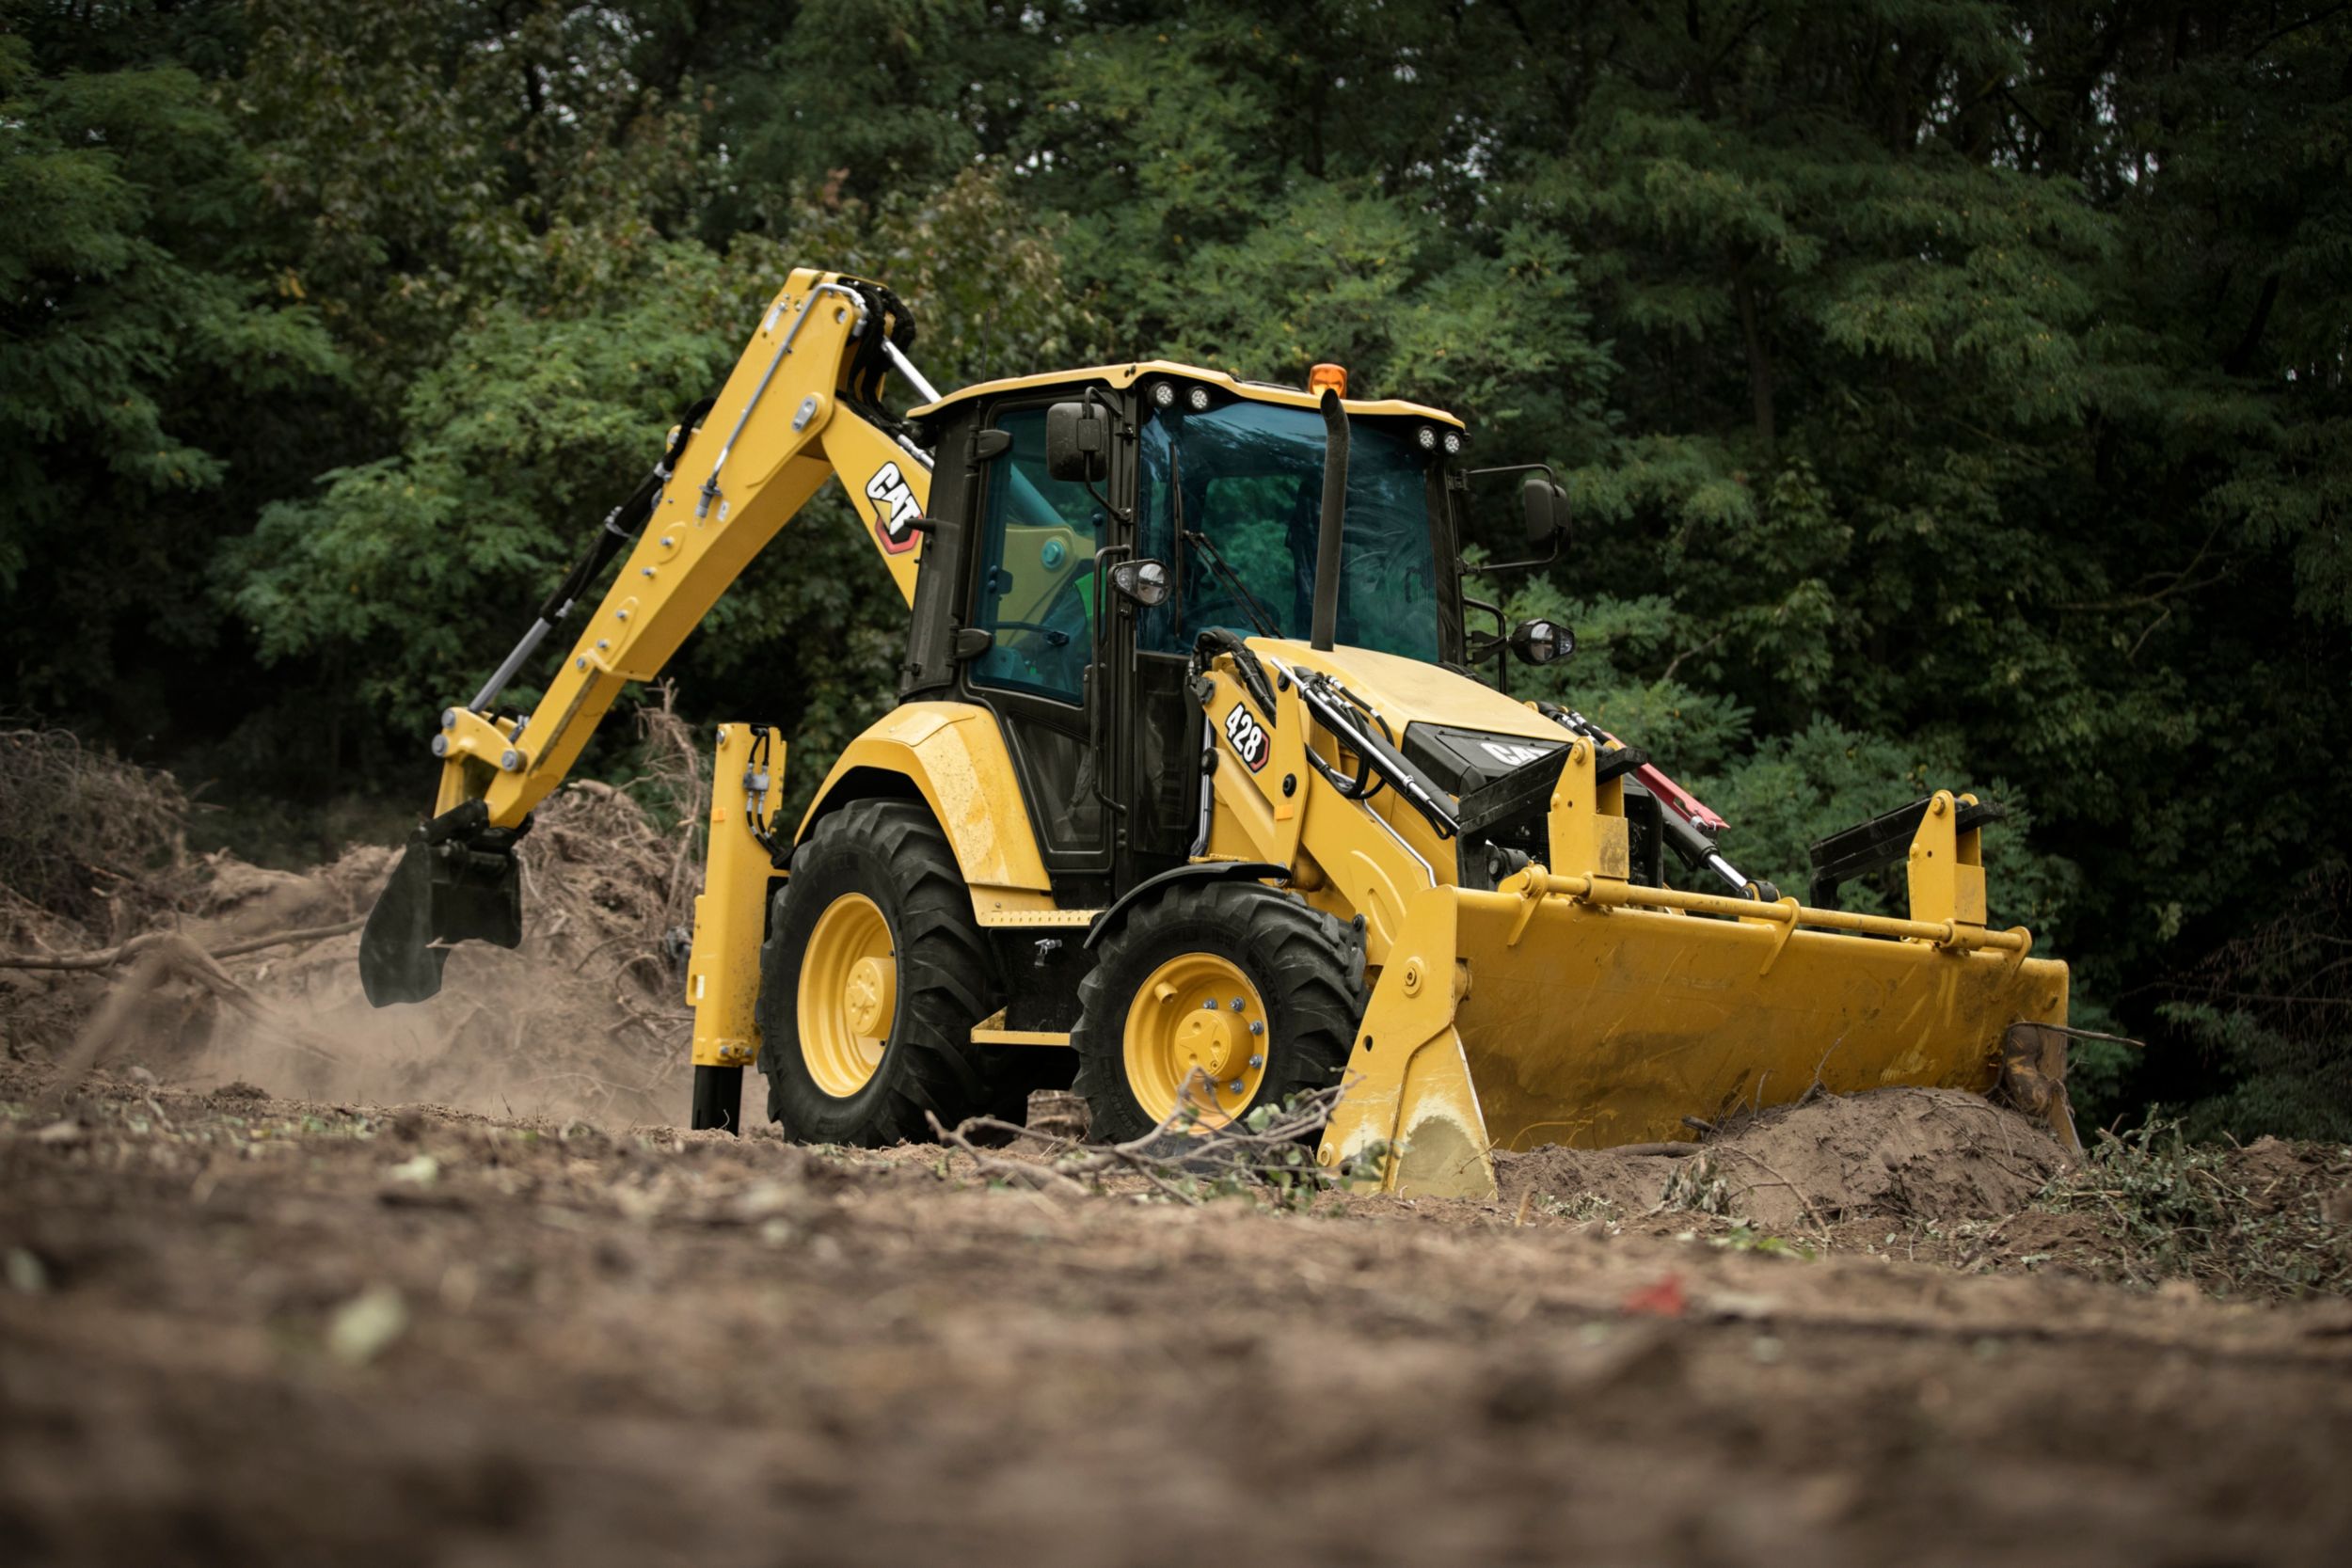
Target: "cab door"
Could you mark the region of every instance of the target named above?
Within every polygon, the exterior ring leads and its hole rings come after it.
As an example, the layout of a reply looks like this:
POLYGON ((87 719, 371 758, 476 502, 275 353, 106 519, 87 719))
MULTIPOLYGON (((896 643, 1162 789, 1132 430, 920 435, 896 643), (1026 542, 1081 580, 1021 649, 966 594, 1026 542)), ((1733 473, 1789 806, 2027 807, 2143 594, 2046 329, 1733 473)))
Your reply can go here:
POLYGON ((1106 897, 1111 868, 1110 817, 1104 798, 1116 782, 1103 773, 1101 739, 1110 734, 1105 670, 1096 553, 1111 545, 1113 525, 1102 502, 1082 483, 1051 479, 1045 462, 1044 432, 1050 397, 1003 399, 989 408, 985 427, 1003 432, 1009 444, 982 467, 974 566, 963 626, 989 634, 988 645, 962 664, 963 694, 998 714, 1058 901, 1083 905, 1106 897))

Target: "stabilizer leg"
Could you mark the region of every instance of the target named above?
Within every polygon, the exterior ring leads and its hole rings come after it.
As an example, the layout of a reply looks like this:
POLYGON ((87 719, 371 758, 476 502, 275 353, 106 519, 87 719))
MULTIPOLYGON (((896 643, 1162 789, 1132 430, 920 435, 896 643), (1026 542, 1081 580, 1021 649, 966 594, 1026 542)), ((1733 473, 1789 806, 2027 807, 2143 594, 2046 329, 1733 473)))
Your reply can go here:
POLYGON ((771 895, 780 878, 768 826, 780 796, 786 747, 768 726, 728 722, 718 729, 704 892, 695 899, 692 945, 688 966, 687 999, 693 1011, 692 1057, 695 1072, 692 1127, 739 1131, 742 1069, 757 1056, 759 1041, 756 1021, 760 949, 771 895))
POLYGON ((696 1064, 694 1069, 690 1126, 691 1130, 718 1130, 739 1135, 743 1068, 696 1064))

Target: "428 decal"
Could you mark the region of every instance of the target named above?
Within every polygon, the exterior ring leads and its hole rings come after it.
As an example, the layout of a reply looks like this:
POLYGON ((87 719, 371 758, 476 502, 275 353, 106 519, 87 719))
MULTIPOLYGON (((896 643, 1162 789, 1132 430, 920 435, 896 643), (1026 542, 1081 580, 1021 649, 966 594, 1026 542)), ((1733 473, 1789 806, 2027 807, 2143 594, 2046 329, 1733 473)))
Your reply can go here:
POLYGON ((1223 728, 1235 752, 1253 772, 1263 770, 1270 752, 1270 744, 1263 727, 1240 702, 1236 703, 1225 719, 1223 728))

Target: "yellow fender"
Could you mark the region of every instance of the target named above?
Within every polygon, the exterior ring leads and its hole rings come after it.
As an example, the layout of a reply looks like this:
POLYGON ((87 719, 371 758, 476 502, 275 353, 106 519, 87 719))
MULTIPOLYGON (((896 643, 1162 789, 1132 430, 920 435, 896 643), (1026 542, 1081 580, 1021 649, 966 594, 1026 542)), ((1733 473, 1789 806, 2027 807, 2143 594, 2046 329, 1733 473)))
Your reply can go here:
POLYGON ((864 793, 855 775, 880 773, 908 780, 924 800, 949 841, 981 921, 1010 911, 1052 909, 1050 883, 1007 746, 993 714, 976 705, 948 702, 917 702, 901 705, 847 746, 819 789, 795 837, 803 840, 819 816, 864 793))
MULTIPOLYGON (((1094 911, 1057 911, 1004 740, 993 714, 975 705, 932 702, 904 705, 881 720, 847 748, 822 784, 794 839, 797 844, 824 812, 870 792, 877 774, 913 784, 949 839, 982 925, 1085 924, 1094 911)), ((760 1042, 755 1014, 764 916, 779 879, 751 821, 757 805, 734 784, 753 763, 755 733, 749 725, 728 724, 719 730, 706 890, 697 899, 687 999, 694 1009, 693 1060, 697 1066, 741 1068, 755 1059, 760 1042)), ((777 739, 767 761, 771 800, 782 791, 786 746, 777 739)))

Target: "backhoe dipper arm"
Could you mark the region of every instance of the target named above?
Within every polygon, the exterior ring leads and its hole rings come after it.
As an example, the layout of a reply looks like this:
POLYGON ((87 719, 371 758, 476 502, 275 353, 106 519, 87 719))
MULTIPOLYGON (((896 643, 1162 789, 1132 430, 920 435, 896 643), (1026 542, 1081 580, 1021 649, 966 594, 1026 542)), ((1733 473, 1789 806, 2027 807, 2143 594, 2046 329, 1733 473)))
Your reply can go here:
POLYGON ((792 272, 696 433, 691 431, 621 572, 588 620, 535 709, 518 723, 491 716, 496 681, 469 707, 447 709, 434 749, 443 759, 436 818, 479 800, 469 827, 513 830, 561 783, 626 682, 653 679, 736 578, 829 479, 838 476, 862 515, 874 546, 911 605, 930 476, 930 457, 888 429, 879 395, 889 369, 900 369, 927 400, 936 395, 903 356, 914 330, 904 307, 883 288, 841 275, 802 269, 792 272))
POLYGON ((443 762, 434 816, 416 832, 370 914, 358 951, 361 986, 374 1006, 421 1001, 437 992, 450 943, 475 939, 512 948, 521 940, 519 869, 512 852, 534 807, 560 784, 625 684, 653 678, 741 571, 829 479, 839 476, 902 594, 912 603, 930 477, 930 457, 900 436, 881 404, 883 379, 896 367, 929 402, 937 396, 904 356, 914 332, 907 310, 886 289, 840 275, 794 270, 698 428, 681 429, 646 483, 609 516, 593 546, 543 605, 533 625, 469 705, 445 710, 432 750, 443 762), (633 535, 634 547, 531 714, 519 721, 494 713, 495 699, 633 535))

